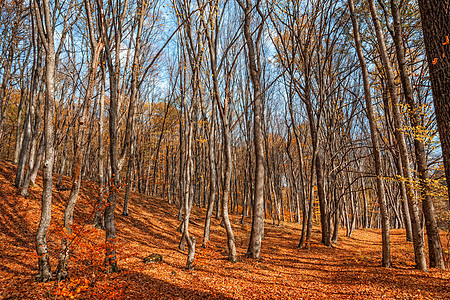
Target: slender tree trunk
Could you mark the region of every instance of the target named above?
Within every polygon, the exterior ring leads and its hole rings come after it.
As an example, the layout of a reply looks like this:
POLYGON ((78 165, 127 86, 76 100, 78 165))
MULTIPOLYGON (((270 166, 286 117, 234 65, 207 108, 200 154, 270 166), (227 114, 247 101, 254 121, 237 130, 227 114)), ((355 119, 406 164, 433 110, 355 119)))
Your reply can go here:
POLYGON ((395 84, 392 65, 388 55, 380 21, 378 17, 374 0, 368 0, 369 5, 372 18, 374 24, 381 56, 388 83, 388 87, 393 110, 394 124, 394 133, 396 138, 400 156, 402 161, 402 165, 403 173, 406 181, 407 198, 411 217, 413 237, 414 250, 417 268, 423 271, 427 270, 424 249, 423 231, 420 224, 419 210, 417 201, 414 197, 414 193, 412 187, 412 176, 410 166, 410 161, 408 156, 408 152, 402 126, 402 115, 400 111, 398 98, 395 89, 395 84))
POLYGON ((18 109, 17 123, 16 134, 16 139, 14 155, 13 162, 14 164, 18 164, 21 150, 21 146, 23 143, 23 130, 20 129, 23 128, 22 119, 25 112, 23 112, 23 107, 24 99, 27 97, 24 90, 22 90, 21 93, 20 101, 18 109))
POLYGON ((39 146, 34 164, 32 169, 28 170, 25 180, 20 193, 25 198, 28 194, 28 190, 30 183, 34 186, 35 185, 35 181, 41 162, 42 157, 44 150, 44 137, 43 134, 40 140, 39 146))
POLYGON ((104 223, 102 220, 102 205, 104 196, 104 192, 106 188, 105 184, 104 175, 104 154, 103 150, 104 146, 104 104, 105 82, 105 77, 104 70, 101 63, 102 75, 102 79, 100 95, 99 104, 99 114, 98 137, 99 141, 98 166, 99 193, 99 196, 96 205, 95 218, 94 216, 93 224, 97 227, 104 228, 104 223))
POLYGON ((192 119, 193 119, 193 115, 191 110, 186 114, 190 114, 187 121, 187 126, 188 130, 186 134, 186 166, 184 169, 184 192, 184 216, 182 225, 182 237, 180 243, 180 249, 184 250, 184 242, 186 242, 188 246, 188 253, 186 265, 186 269, 193 269, 194 265, 195 251, 195 245, 196 241, 195 237, 190 237, 189 230, 189 223, 190 217, 193 201, 192 188, 191 190, 192 182, 192 171, 193 167, 192 152, 192 146, 194 138, 193 136, 194 132, 193 128, 194 126, 192 119))
POLYGON ((339 215, 340 210, 339 207, 339 203, 337 199, 336 200, 337 189, 335 186, 334 192, 335 196, 334 205, 334 215, 333 219, 334 225, 333 230, 332 243, 336 244, 337 246, 338 242, 339 223, 340 222, 339 215))
POLYGON ((126 182, 125 195, 122 213, 122 216, 129 216, 129 203, 131 187, 132 179, 132 170, 134 167, 134 162, 133 155, 134 157, 133 149, 133 145, 128 160, 128 161, 126 177, 126 182))
POLYGON ((323 165, 321 159, 321 155, 318 153, 315 161, 316 165, 316 171, 318 192, 318 196, 319 200, 321 221, 322 231, 322 243, 331 248, 331 230, 329 213, 328 202, 326 198, 325 188, 325 184, 323 170, 323 165))
MULTIPOLYGON (((69 255, 70 245, 73 240, 72 234, 73 216, 74 210, 77 200, 81 184, 83 160, 85 148, 84 138, 90 111, 92 95, 93 95, 95 85, 95 81, 100 53, 103 47, 101 43, 99 44, 95 43, 95 47, 92 52, 91 62, 89 68, 88 82, 87 89, 82 109, 81 116, 78 121, 78 131, 76 136, 74 154, 72 181, 72 186, 64 213, 64 225, 66 236, 63 237, 61 242, 62 248, 60 253, 56 276, 57 276, 58 281, 68 278, 68 273, 69 255)), ((95 37, 91 36, 91 42, 95 37)))
POLYGON ((363 78, 367 117, 368 117, 371 137, 373 157, 375 166, 375 171, 378 203, 379 203, 381 213, 382 235, 382 266, 387 267, 391 267, 390 244, 390 235, 389 237, 390 226, 384 187, 382 179, 382 165, 377 133, 377 126, 376 124, 370 89, 369 75, 365 59, 363 53, 359 29, 355 13, 354 3, 353 0, 348 0, 353 27, 353 31, 355 40, 356 48, 362 72, 363 78))
POLYGON ((24 179, 25 173, 25 167, 29 158, 29 147, 32 133, 31 129, 32 109, 31 110, 33 96, 32 94, 30 98, 30 102, 28 105, 27 114, 24 127, 24 132, 22 144, 17 169, 15 181, 15 186, 18 188, 22 187, 24 179))
MULTIPOLYGON (((225 153, 225 173, 223 194, 222 205, 222 212, 223 220, 225 227, 227 235, 228 250, 229 250, 228 256, 228 260, 234 263, 237 259, 236 253, 235 240, 228 214, 228 204, 230 196, 232 168, 232 156, 231 149, 230 136, 228 126, 228 122, 224 123, 225 119, 222 120, 223 140, 223 145, 225 153)), ((226 119, 228 117, 225 115, 226 119)))
MULTIPOLYGON (((310 195, 309 196, 309 200, 307 222, 306 232, 305 243, 303 247, 308 250, 310 250, 311 242, 312 225, 313 221, 314 205, 314 180, 315 166, 314 159, 315 161, 314 154, 313 155, 313 156, 311 164, 311 173, 310 171, 311 177, 309 191, 310 195)), ((303 243, 301 243, 298 247, 302 247, 303 243)))
MULTIPOLYGON (((400 180, 399 185, 401 196, 402 212, 404 217, 405 223, 406 239, 407 241, 411 241, 413 240, 412 235, 412 230, 411 219, 409 211, 409 207, 407 199, 405 182, 400 180)), ((395 159, 395 163, 398 171, 398 176, 399 174, 402 178, 403 176, 403 172, 401 166, 401 159, 399 156, 398 159, 395 159)))
POLYGON ((63 150, 61 157, 61 166, 59 172, 58 180, 55 186, 58 190, 62 190, 63 189, 62 182, 62 178, 65 171, 66 162, 67 150, 68 143, 68 139, 70 128, 71 127, 69 124, 69 128, 66 135, 64 139, 64 143, 63 150))
MULTIPOLYGON (((260 258, 261 245, 264 229, 264 152, 262 128, 262 112, 261 85, 260 81, 261 75, 261 69, 257 52, 258 40, 254 44, 251 28, 253 6, 251 0, 246 0, 245 6, 241 0, 237 0, 244 12, 244 21, 243 30, 246 42, 248 53, 249 72, 253 87, 254 136, 255 158, 255 178, 253 212, 252 226, 250 240, 247 252, 247 257, 258 259, 260 258)), ((261 23, 260 31, 263 27, 261 23)))
MULTIPOLYGON (((431 189, 428 182, 429 181, 428 168, 424 144, 416 134, 414 137, 414 144, 419 181, 420 191, 427 232, 429 251, 430 267, 437 267, 441 269, 445 268, 443 259, 441 242, 438 228, 435 216, 433 201, 431 197, 431 189)), ((407 71, 405 49, 404 49, 400 10, 396 0, 391 0, 391 7, 394 23, 394 40, 400 72, 400 76, 406 101, 409 107, 408 111, 412 126, 418 130, 421 126, 418 108, 414 100, 413 88, 407 71)))
POLYGON ((216 200, 216 195, 217 175, 215 171, 216 160, 214 147, 215 141, 215 112, 215 101, 213 101, 212 108, 211 123, 209 135, 208 149, 209 157, 209 170, 210 174, 209 197, 207 212, 205 218, 204 236, 203 241, 203 246, 206 248, 210 240, 210 228, 211 220, 216 200))
POLYGON ((39 6, 35 0, 33 6, 39 32, 46 52, 45 63, 45 81, 46 87, 45 92, 44 115, 44 125, 45 159, 43 165, 43 187, 41 213, 40 220, 36 236, 36 249, 38 256, 39 271, 38 280, 44 282, 52 280, 52 276, 46 238, 51 218, 52 186, 52 181, 54 157, 54 136, 53 119, 55 99, 55 53, 52 21, 50 4, 48 0, 43 0, 39 6), (43 16, 43 21, 40 17, 43 16))

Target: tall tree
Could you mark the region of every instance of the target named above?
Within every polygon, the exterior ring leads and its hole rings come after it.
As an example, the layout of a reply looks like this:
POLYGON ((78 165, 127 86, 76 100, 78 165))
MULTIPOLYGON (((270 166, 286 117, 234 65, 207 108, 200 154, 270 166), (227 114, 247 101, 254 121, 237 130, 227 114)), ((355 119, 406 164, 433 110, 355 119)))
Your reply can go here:
POLYGON ((375 28, 378 45, 385 73, 386 73, 388 90, 392 104, 392 108, 394 125, 394 132, 398 148, 399 154, 401 158, 403 174, 406 182, 406 189, 412 225, 414 250, 417 268, 424 271, 427 270, 424 249, 423 230, 420 223, 420 220, 418 204, 412 187, 412 176, 409 155, 403 131, 403 116, 400 110, 400 107, 396 90, 392 64, 388 55, 387 49, 384 36, 374 0, 367 0, 368 2, 370 11, 375 28))
MULTIPOLYGON (((440 237, 435 215, 433 200, 431 194, 431 188, 429 182, 429 177, 427 159, 425 150, 425 146, 419 133, 413 136, 414 142, 414 148, 416 156, 416 161, 418 172, 420 193, 422 197, 422 205, 425 218, 425 223, 427 231, 429 249, 430 267, 445 268, 444 264, 440 237)), ((393 38, 396 50, 400 76, 402 84, 405 99, 408 106, 408 112, 411 124, 415 131, 420 131, 421 126, 420 122, 419 109, 414 99, 413 89, 407 68, 406 61, 406 53, 403 40, 403 32, 401 16, 401 11, 405 2, 401 2, 400 7, 397 3, 397 0, 390 0, 391 4, 391 10, 393 18, 394 31, 393 38)))
POLYGON ((449 207, 450 205, 450 100, 450 36, 450 0, 418 0, 421 16, 423 33, 429 69, 430 69, 430 76, 437 122, 441 144, 449 196, 449 207))
POLYGON ((248 250, 246 255, 251 258, 260 259, 261 246, 264 230, 264 150, 262 126, 263 121, 262 116, 263 112, 262 101, 261 74, 261 68, 259 46, 260 39, 263 31, 264 19, 260 6, 259 0, 253 5, 251 0, 245 0, 245 4, 242 0, 236 0, 243 11, 244 15, 244 21, 243 30, 248 56, 248 66, 253 89, 254 133, 253 135, 255 152, 255 170, 254 185, 253 214, 251 234, 248 250), (253 31, 251 28, 253 21, 253 14, 256 10, 262 19, 258 29, 256 39, 253 38, 253 31))
POLYGON ((38 256, 39 269, 38 280, 44 282, 52 280, 52 276, 50 263, 46 238, 51 219, 51 207, 53 187, 52 183, 54 156, 54 128, 53 123, 55 99, 55 73, 56 69, 55 58, 54 35, 54 28, 52 12, 50 5, 49 0, 35 0, 32 6, 34 15, 38 29, 38 32, 46 53, 45 60, 45 83, 44 120, 44 126, 45 158, 43 164, 43 187, 41 213, 39 225, 36 236, 36 249, 38 256))
POLYGON ((380 207, 382 231, 382 265, 385 267, 391 267, 390 246, 390 242, 389 229, 390 231, 389 215, 387 207, 384 188, 382 178, 382 164, 377 133, 378 132, 376 124, 370 88, 369 75, 365 58, 363 52, 359 28, 358 22, 355 13, 354 0, 348 0, 348 4, 353 28, 353 32, 357 53, 359 60, 363 78, 364 95, 366 104, 366 111, 369 123, 372 145, 373 157, 375 165, 375 171, 377 190, 377 196, 380 207))
MULTIPOLYGON (((79 192, 81 185, 81 179, 84 153, 86 146, 85 140, 86 131, 91 105, 91 100, 93 96, 100 54, 103 48, 103 44, 97 42, 94 32, 94 28, 91 11, 90 3, 86 0, 85 5, 87 13, 89 36, 91 43, 91 58, 89 66, 87 88, 81 110, 81 115, 78 121, 78 131, 75 138, 74 160, 72 170, 72 185, 64 214, 64 224, 65 232, 69 237, 72 233, 73 215, 79 192)), ((57 270, 57 279, 59 280, 67 278, 68 274, 69 250, 71 242, 67 237, 63 237, 62 242, 62 248, 60 254, 57 270)))
MULTIPOLYGON (((230 79, 233 67, 226 72, 225 95, 224 103, 222 103, 219 87, 219 76, 220 68, 218 65, 218 45, 220 28, 221 28, 219 12, 219 1, 210 3, 210 14, 207 19, 201 18, 204 27, 210 55, 210 64, 211 78, 213 86, 213 107, 218 107, 222 128, 223 147, 224 157, 224 181, 222 202, 222 214, 227 236, 229 254, 228 257, 229 261, 236 262, 236 251, 234 235, 229 218, 228 210, 228 204, 230 200, 231 190, 232 168, 232 153, 230 129, 230 117, 231 105, 230 79)), ((210 145, 210 151, 212 151, 213 144, 211 140, 210 145)), ((211 184, 215 188, 215 178, 211 184)), ((214 133, 210 133, 210 138, 213 137, 214 133)), ((215 158, 210 154, 211 161, 215 158)), ((215 193, 213 187, 210 192, 215 193)), ((213 124, 210 129, 215 129, 213 124)), ((216 174, 213 170, 211 175, 216 174)), ((210 211, 212 214, 212 208, 210 207, 210 211)), ((211 119, 214 123, 214 118, 211 119)), ((225 57, 222 62, 227 58, 225 57)))

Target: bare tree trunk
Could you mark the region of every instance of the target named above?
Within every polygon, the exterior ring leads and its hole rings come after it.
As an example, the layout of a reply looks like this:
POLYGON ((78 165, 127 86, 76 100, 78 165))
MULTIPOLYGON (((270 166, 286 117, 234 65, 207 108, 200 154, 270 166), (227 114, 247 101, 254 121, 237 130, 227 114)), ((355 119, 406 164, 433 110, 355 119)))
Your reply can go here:
MULTIPOLYGON (((448 0, 418 0, 421 15, 423 34, 430 74, 435 112, 440 138, 446 176, 447 182, 447 187, 450 187, 450 103, 449 99, 450 73, 450 21, 450 6, 448 0)), ((449 191, 449 208, 450 206, 450 188, 449 191)))
MULTIPOLYGON (((35 112, 36 98, 39 94, 39 85, 41 66, 41 43, 36 43, 38 45, 34 44, 35 51, 34 53, 33 70, 31 78, 31 84, 30 89, 31 91, 27 93, 28 102, 26 107, 25 116, 25 121, 23 125, 23 131, 20 140, 20 146, 16 142, 16 150, 19 154, 17 164, 18 164, 17 169, 15 181, 15 186, 18 188, 22 187, 24 181, 25 171, 25 167, 30 153, 29 148, 30 143, 32 138, 32 122, 33 116, 35 112)), ((21 103, 23 100, 24 95, 21 95, 21 103)), ((34 38, 33 41, 35 43, 34 38)), ((20 125, 18 122, 18 126, 20 125)))
POLYGON ((31 129, 32 115, 32 111, 31 107, 33 104, 33 95, 30 95, 30 102, 28 105, 25 122, 24 127, 24 132, 22 144, 17 169, 15 181, 15 186, 18 188, 22 187, 24 179, 25 173, 25 167, 29 158, 29 146, 31 139, 32 132, 31 129))
MULTIPOLYGON (((340 209, 338 199, 337 201, 336 196, 335 194, 334 207, 334 215, 333 219, 334 225, 333 231, 332 242, 333 243, 337 245, 338 243, 338 237, 339 225, 340 221, 339 216, 340 209)), ((336 195, 337 191, 337 190, 336 187, 334 192, 336 195)))
POLYGON ((41 162, 42 157, 44 150, 44 136, 42 135, 37 153, 36 158, 34 162, 33 168, 28 170, 20 194, 25 198, 28 194, 28 190, 30 183, 34 186, 35 185, 35 181, 41 162))
POLYGON ((100 95, 99 104, 99 122, 98 137, 99 141, 98 166, 99 193, 99 197, 96 204, 96 209, 95 216, 93 222, 94 226, 104 228, 104 223, 102 220, 102 205, 104 194, 105 189, 106 189, 104 177, 104 154, 103 150, 104 146, 104 104, 105 82, 105 77, 104 70, 101 63, 100 65, 102 72, 102 79, 100 95))
POLYGON ((314 199, 314 175, 315 171, 314 154, 312 159, 311 166, 311 172, 310 170, 311 177, 309 189, 309 200, 307 221, 306 234, 304 246, 303 245, 303 243, 299 244, 299 247, 304 247, 305 249, 310 250, 311 242, 312 225, 313 221, 314 199))
POLYGON ((372 152, 375 165, 375 170, 377 190, 377 197, 381 213, 382 235, 382 266, 387 267, 391 267, 390 246, 390 235, 389 237, 390 226, 384 187, 382 180, 382 166, 377 134, 377 129, 372 102, 372 99, 370 89, 369 75, 365 59, 363 54, 359 28, 355 14, 354 4, 353 0, 348 0, 349 7, 352 20, 354 37, 355 39, 356 48, 362 72, 364 85, 364 91, 367 115, 369 122, 372 145, 372 152))
POLYGON ((318 196, 319 200, 321 221, 322 231, 322 243, 331 248, 331 233, 330 218, 330 214, 328 206, 328 202, 326 198, 324 177, 323 170, 323 164, 321 160, 321 155, 318 153, 315 161, 316 165, 316 171, 318 192, 318 196))
MULTIPOLYGON (((108 65, 110 89, 109 126, 109 157, 111 172, 111 176, 109 186, 109 193, 104 214, 106 234, 106 244, 105 263, 108 272, 118 272, 116 252, 116 234, 114 217, 115 207, 117 202, 120 179, 120 170, 118 152, 118 131, 119 93, 118 89, 119 77, 119 66, 120 62, 117 58, 114 62, 109 37, 106 31, 106 21, 104 15, 102 3, 98 0, 96 1, 101 14, 100 19, 101 34, 103 42, 105 46, 106 65, 108 65)), ((121 32, 115 32, 116 44, 118 48, 121 40, 121 32)), ((121 28, 120 24, 116 24, 115 29, 121 28)))
MULTIPOLYGON (((400 180, 399 185, 401 196, 402 211, 404 218, 405 222, 406 238, 407 241, 411 241, 413 240, 412 235, 412 230, 411 219, 409 211, 409 207, 407 199, 406 189, 405 182, 400 180)), ((395 163, 398 170, 398 175, 402 176, 403 178, 403 171, 401 167, 401 159, 399 156, 398 159, 395 159, 395 163)))
MULTIPOLYGON (((255 159, 255 178, 253 212, 252 226, 250 240, 246 256, 251 258, 260 259, 261 243, 264 230, 264 154, 262 126, 262 110, 261 87, 260 79, 261 77, 261 67, 257 50, 259 40, 263 26, 261 23, 258 34, 258 38, 254 42, 251 29, 253 5, 251 0, 246 0, 245 5, 241 0, 237 0, 244 13, 244 21, 243 30, 246 42, 248 53, 248 59, 250 76, 253 87, 254 135, 255 159)), ((259 1, 255 6, 258 6, 256 10, 259 10, 259 1)))
POLYGON ((46 52, 45 63, 45 82, 46 86, 45 93, 44 116, 44 125, 45 159, 43 165, 43 186, 41 215, 36 237, 36 249, 38 256, 39 269, 38 280, 44 282, 52 280, 52 276, 48 252, 46 236, 50 224, 51 216, 52 188, 52 182, 54 155, 54 139, 53 118, 55 98, 55 53, 52 20, 50 4, 48 0, 42 0, 41 5, 35 0, 33 4, 34 14, 38 28, 39 33, 46 52))
POLYGON ((369 5, 372 18, 374 24, 383 65, 387 76, 389 93, 392 103, 394 122, 394 133, 396 138, 400 156, 402 161, 402 166, 403 172, 406 182, 407 197, 411 218, 412 225, 414 250, 417 268, 423 271, 427 270, 424 249, 423 231, 420 224, 419 210, 417 201, 414 197, 414 193, 412 187, 412 176, 410 166, 410 161, 408 156, 408 152, 402 126, 402 115, 400 111, 398 99, 395 89, 395 84, 392 66, 388 55, 380 21, 378 17, 374 0, 368 0, 369 5))
POLYGON ((209 170, 210 174, 209 197, 207 211, 205 218, 204 236, 203 241, 203 246, 206 247, 210 240, 210 228, 211 220, 216 200, 216 195, 217 175, 215 171, 216 160, 214 147, 215 143, 215 112, 215 101, 213 101, 212 106, 211 123, 209 135, 208 149, 209 157, 209 170))
MULTIPOLYGON (((228 255, 228 260, 233 263, 237 261, 236 253, 235 240, 231 225, 228 214, 228 204, 230 196, 232 165, 232 156, 231 149, 230 136, 228 126, 228 122, 224 123, 225 119, 222 120, 223 140, 223 145, 225 153, 225 173, 223 193, 222 206, 222 210, 223 222, 224 222, 227 235, 228 247, 229 252, 228 255)), ((227 115, 224 116, 227 118, 227 115)))
POLYGON ((134 148, 132 144, 132 148, 130 152, 130 156, 128 158, 128 163, 127 167, 126 180, 125 195, 122 213, 122 216, 129 216, 129 204, 130 194, 132 179, 132 170, 134 167, 134 148))
POLYGON ((184 170, 184 200, 184 216, 182 225, 182 237, 180 243, 180 249, 184 250, 184 242, 186 242, 188 246, 188 255, 186 265, 186 269, 193 269, 194 265, 195 251, 195 245, 196 241, 195 237, 190 237, 189 230, 189 223, 193 200, 192 189, 191 191, 192 179, 192 174, 193 162, 192 157, 193 131, 193 115, 191 109, 186 113, 188 114, 186 138, 186 166, 184 170))
POLYGON ((62 190, 63 189, 62 182, 62 178, 65 171, 66 161, 67 152, 68 140, 69 132, 71 127, 70 124, 68 130, 64 139, 64 143, 63 150, 61 157, 62 160, 61 165, 59 172, 58 180, 55 186, 58 190, 62 190))
POLYGON ((91 62, 89 66, 89 71, 87 89, 82 109, 81 116, 78 123, 78 130, 75 143, 73 168, 72 181, 72 185, 64 214, 64 226, 67 236, 63 237, 61 242, 62 246, 61 250, 56 274, 58 281, 68 278, 68 269, 70 245, 72 241, 70 235, 72 234, 73 216, 74 210, 77 200, 81 184, 83 160, 86 144, 84 143, 85 133, 89 116, 92 96, 94 91, 97 69, 100 53, 104 45, 95 43, 95 37, 93 33, 93 24, 89 24, 90 30, 90 38, 93 46, 92 53, 91 62))
MULTIPOLYGON (((429 183, 429 178, 427 161, 424 144, 418 136, 414 136, 414 145, 416 156, 416 161, 418 170, 419 184, 425 221, 427 232, 429 251, 430 267, 437 267, 441 269, 445 269, 443 258, 442 249, 439 232, 435 216, 433 201, 430 194, 431 190, 429 183)), ((412 126, 417 129, 421 127, 418 107, 415 102, 412 85, 407 71, 405 51, 402 36, 403 38, 400 11, 400 9, 397 5, 396 0, 390 0, 392 13, 394 22, 394 40, 400 72, 400 76, 406 101, 409 107, 408 111, 412 126)))
POLYGON ((23 130, 20 129, 23 127, 22 121, 23 115, 27 112, 23 112, 23 106, 24 98, 26 98, 25 93, 21 91, 21 97, 18 109, 17 125, 16 134, 16 139, 14 155, 13 163, 18 165, 21 148, 21 147, 23 143, 23 130))

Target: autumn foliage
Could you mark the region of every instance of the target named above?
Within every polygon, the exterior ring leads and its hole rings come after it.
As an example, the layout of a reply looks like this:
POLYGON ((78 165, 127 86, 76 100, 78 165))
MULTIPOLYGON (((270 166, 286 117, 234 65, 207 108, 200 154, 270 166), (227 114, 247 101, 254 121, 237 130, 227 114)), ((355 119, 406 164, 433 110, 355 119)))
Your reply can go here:
MULTIPOLYGON (((300 231, 299 225, 283 222, 281 228, 267 222, 261 261, 244 258, 250 230, 250 224, 240 225, 238 216, 230 215, 235 232, 238 262, 234 263, 227 262, 226 237, 219 221, 214 218, 211 230, 211 241, 207 248, 198 248, 194 270, 185 270, 185 254, 177 249, 180 233, 175 230, 179 225, 177 218, 177 208, 160 199, 132 194, 130 216, 124 217, 117 214, 117 248, 120 272, 109 274, 103 269, 105 246, 103 231, 92 226, 90 220, 97 190, 93 184, 83 182, 79 204, 75 211, 75 224, 72 231, 72 250, 70 266, 70 279, 59 282, 39 283, 34 280, 37 270, 34 237, 38 224, 42 178, 38 176, 36 186, 31 188, 29 198, 20 197, 12 183, 16 166, 6 162, 0 162, 0 299, 272 299, 364 299, 370 298, 405 299, 448 299, 450 295, 449 283, 450 272, 433 269, 426 273, 414 269, 414 260, 411 242, 406 242, 404 230, 392 230, 392 253, 393 269, 379 267, 381 243, 380 229, 356 230, 350 239, 344 235, 332 249, 321 244, 318 227, 314 227, 311 250, 307 251, 297 248, 300 231), (152 253, 162 254, 163 262, 144 263, 142 259, 152 253)), ((58 191, 54 189, 53 217, 48 240, 53 267, 55 266, 60 248, 60 240, 66 234, 62 229, 63 202, 69 191, 58 191)), ((192 235, 201 237, 203 226, 203 212, 197 206, 193 211, 191 225, 192 235)), ((442 240, 448 255, 449 236, 442 233, 442 240)))

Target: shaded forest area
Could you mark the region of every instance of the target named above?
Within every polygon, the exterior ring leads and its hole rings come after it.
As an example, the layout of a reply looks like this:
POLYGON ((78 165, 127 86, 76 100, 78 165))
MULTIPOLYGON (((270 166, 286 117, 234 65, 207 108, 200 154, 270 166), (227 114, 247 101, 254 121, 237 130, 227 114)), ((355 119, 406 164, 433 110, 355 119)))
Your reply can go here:
POLYGON ((116 0, 34 1, 9 0, 0 2, 1 58, 0 117, 1 201, 5 268, 4 297, 20 297, 20 292, 33 293, 33 297, 139 297, 135 280, 152 282, 156 287, 140 291, 170 298, 285 298, 362 297, 365 289, 376 297, 448 297, 450 214, 450 102, 448 93, 450 84, 450 0, 295 0, 281 1, 224 0, 116 0), (18 259, 13 247, 19 247, 27 258, 18 259), (320 279, 319 287, 311 286, 313 276, 320 279), (305 290, 286 288, 306 284, 305 290), (14 295, 14 286, 24 287, 14 295))

